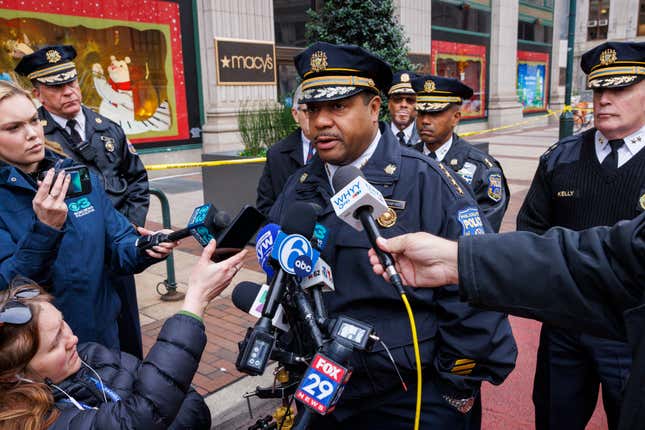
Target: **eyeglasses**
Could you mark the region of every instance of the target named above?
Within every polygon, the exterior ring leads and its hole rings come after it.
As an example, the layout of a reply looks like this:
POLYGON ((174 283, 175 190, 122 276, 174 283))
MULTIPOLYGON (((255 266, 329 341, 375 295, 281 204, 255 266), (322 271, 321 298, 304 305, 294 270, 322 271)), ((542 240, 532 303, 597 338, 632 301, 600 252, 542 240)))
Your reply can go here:
POLYGON ((38 296, 41 292, 35 288, 26 288, 16 292, 13 296, 0 310, 0 325, 5 323, 17 325, 25 324, 31 320, 32 316, 31 310, 28 306, 20 302, 20 300, 32 298, 38 296))

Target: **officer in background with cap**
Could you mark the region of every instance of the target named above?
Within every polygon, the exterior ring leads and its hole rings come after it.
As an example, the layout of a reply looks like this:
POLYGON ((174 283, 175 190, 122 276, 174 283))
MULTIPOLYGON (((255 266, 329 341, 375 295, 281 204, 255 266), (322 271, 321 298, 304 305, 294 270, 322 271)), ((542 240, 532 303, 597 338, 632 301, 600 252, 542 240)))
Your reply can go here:
POLYGON ((510 199, 510 193, 507 182, 499 162, 457 135, 454 131, 461 118, 460 108, 463 101, 472 98, 473 90, 456 79, 428 75, 416 77, 411 83, 417 95, 416 107, 417 113, 416 125, 420 138, 414 148, 451 168, 470 186, 483 213, 492 226, 495 232, 499 230, 510 199))
POLYGON ((282 191, 283 187, 290 175, 310 161, 316 152, 311 142, 306 117, 306 105, 297 103, 301 96, 303 87, 299 84, 294 93, 291 111, 294 120, 299 127, 286 137, 270 147, 266 155, 266 161, 261 178, 258 183, 256 205, 257 209, 267 216, 277 197, 282 191))
MULTIPOLYGON (((114 207, 136 226, 144 226, 149 204, 149 192, 147 172, 134 148, 127 139, 121 127, 109 119, 96 113, 82 104, 82 97, 75 64, 76 50, 70 45, 46 46, 23 57, 15 68, 15 72, 30 79, 35 97, 40 101, 39 115, 43 124, 45 136, 48 140, 58 143, 69 157, 87 166, 99 177, 114 207)), ((122 311, 119 322, 121 349, 142 359, 141 335, 134 277, 112 275, 113 282, 122 302, 122 311)))
MULTIPOLYGON (((587 75, 587 87, 593 90, 594 128, 559 141, 542 156, 531 186, 517 219, 518 230, 526 230, 541 234, 555 225, 581 231, 590 227, 612 225, 621 220, 632 219, 645 210, 645 103, 645 43, 606 42, 585 53, 581 60, 581 68, 587 75)), ((544 323, 541 333, 533 395, 536 411, 536 429, 584 429, 595 408, 599 383, 602 387, 602 398, 610 429, 616 429, 622 398, 622 391, 628 378, 631 361, 631 349, 627 343, 595 337, 579 331, 559 329, 544 323)))
MULTIPOLYGON (((333 270, 335 293, 325 294, 325 302, 331 318, 343 314, 373 325, 378 335, 388 347, 408 388, 405 392, 396 370, 383 346, 378 343, 371 352, 354 352, 350 361, 354 371, 333 414, 315 419, 312 429, 332 428, 409 430, 414 424, 416 397, 416 368, 408 318, 404 307, 394 289, 374 274, 366 256, 370 245, 366 234, 357 232, 336 216, 330 200, 335 193, 332 187, 332 179, 339 166, 352 165, 361 169, 364 175, 385 197, 389 210, 377 220, 384 237, 392 237, 404 232, 427 231, 454 239, 461 235, 480 234, 491 229, 481 216, 472 195, 446 168, 410 148, 400 145, 387 124, 377 121, 381 103, 380 90, 390 86, 392 75, 389 64, 358 46, 316 42, 295 58, 296 67, 303 80, 303 96, 299 102, 306 103, 309 128, 318 155, 311 162, 290 177, 269 214, 272 221, 280 220, 287 207, 296 201, 317 203, 322 209, 317 221, 330 231, 328 243, 320 254, 333 270)), ((459 300, 456 285, 448 285, 431 294, 428 289, 407 289, 419 332, 422 365, 424 371, 421 428, 470 429, 480 427, 481 409, 478 401, 481 382, 501 383, 514 367, 516 347, 506 316, 495 312, 475 310, 459 300)))
POLYGON ((415 144, 419 138, 415 125, 416 113, 415 109, 416 95, 411 85, 411 80, 417 75, 408 71, 400 71, 394 73, 392 83, 388 91, 388 107, 391 119, 390 129, 396 137, 400 144, 410 146, 415 144))

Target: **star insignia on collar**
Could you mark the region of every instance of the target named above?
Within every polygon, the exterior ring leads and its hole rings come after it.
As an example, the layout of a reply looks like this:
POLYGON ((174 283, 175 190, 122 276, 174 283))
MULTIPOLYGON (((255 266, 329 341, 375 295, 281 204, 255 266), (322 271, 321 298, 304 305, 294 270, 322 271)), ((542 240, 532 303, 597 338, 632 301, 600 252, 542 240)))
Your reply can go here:
POLYGON ((61 59, 62 58, 60 54, 57 50, 53 49, 46 51, 46 58, 49 63, 58 63, 61 59))
POLYGON ((300 177, 299 181, 300 183, 304 183, 308 177, 308 173, 303 173, 300 177))
POLYGON ((615 50, 613 49, 605 49, 605 50, 601 52, 599 59, 601 65, 605 66, 610 65, 616 61, 617 59, 617 54, 615 50))
POLYGON ((389 175, 393 175, 395 172, 397 168, 397 166, 393 164, 389 164, 384 168, 384 172, 389 175))
POLYGON ((456 166, 458 164, 458 160, 454 158, 450 160, 450 165, 452 166, 456 166))
POLYGON ((327 57, 326 53, 322 51, 317 51, 312 54, 310 61, 311 70, 314 72, 320 72, 326 70, 327 66, 328 66, 327 57))
POLYGON ((95 120, 95 121, 97 124, 101 124, 103 121, 100 117, 96 117, 95 120))
POLYGON ((40 123, 42 127, 46 127, 48 123, 48 121, 44 119, 40 120, 40 123))

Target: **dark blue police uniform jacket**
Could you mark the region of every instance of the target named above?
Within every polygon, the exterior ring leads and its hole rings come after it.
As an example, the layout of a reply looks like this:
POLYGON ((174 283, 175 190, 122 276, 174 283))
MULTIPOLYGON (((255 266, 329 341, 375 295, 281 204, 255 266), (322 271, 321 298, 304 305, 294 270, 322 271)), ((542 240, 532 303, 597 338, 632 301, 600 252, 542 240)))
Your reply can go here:
MULTIPOLYGON (((495 232, 499 231, 510 200, 510 191, 500 163, 492 157, 453 133, 453 140, 450 148, 442 161, 447 166, 457 173, 471 188, 475 196, 477 203, 495 232)), ((418 151, 423 152, 424 143, 420 141, 414 146, 418 151)))
POLYGON ((293 173, 304 165, 303 154, 302 132, 301 128, 298 128, 286 137, 269 148, 266 155, 266 161, 261 178, 258 182, 256 208, 266 215, 268 215, 273 204, 282 190, 287 180, 293 173))
MULTIPOLYGON (((6 289, 15 276, 22 275, 36 281, 55 297, 54 303, 81 342, 96 341, 110 348, 118 348, 119 344, 116 319, 121 306, 118 294, 107 278, 110 271, 119 274, 134 274, 159 261, 139 252, 135 245, 138 235, 128 220, 113 207, 96 176, 91 174, 92 192, 86 195, 66 199, 68 214, 62 230, 53 229, 37 219, 32 207, 32 201, 36 193, 36 184, 16 168, 0 162, 0 233, 0 289, 6 289)), ((41 167, 51 165, 58 158, 48 151, 41 167)), ((72 164, 72 160, 67 159, 66 164, 72 164)))
POLYGON ((634 353, 631 373, 624 394, 618 430, 641 430, 645 421, 645 263, 645 212, 632 220, 621 222, 612 227, 597 227, 579 232, 557 227, 551 229, 541 236, 528 232, 516 232, 500 235, 487 235, 475 238, 464 237, 459 240, 459 265, 460 287, 465 298, 476 306, 540 320, 566 329, 583 330, 595 335, 629 342, 634 353))
POLYGON ((106 117, 102 116, 83 106, 82 110, 86 120, 85 130, 89 147, 83 153, 74 146, 69 135, 41 105, 39 109, 39 115, 41 119, 46 121, 44 128, 46 138, 61 145, 65 153, 71 158, 78 162, 86 165, 101 179, 102 185, 115 208, 124 215, 134 224, 140 226, 144 226, 149 204, 149 190, 147 173, 143 164, 131 145, 127 140, 122 128, 106 117))
MULTIPOLYGON (((315 202, 323 208, 318 221, 329 229, 328 243, 320 255, 332 268, 336 291, 324 295, 330 316, 342 314, 373 324, 377 333, 389 348, 406 381, 414 385, 416 368, 408 318, 400 297, 392 286, 373 273, 367 254, 370 245, 365 232, 358 232, 336 217, 330 202, 333 193, 322 161, 317 155, 311 163, 291 176, 269 215, 273 221, 279 220, 289 204, 295 201, 315 202)), ((485 380, 495 384, 500 384, 515 366, 516 346, 506 316, 500 313, 477 310, 460 301, 456 285, 434 289, 405 288, 415 316, 426 383, 440 384, 442 393, 462 398, 477 394, 481 381, 485 380), (456 359, 473 359, 477 364, 467 376, 461 376, 455 367, 456 359)), ((381 123, 382 137, 375 152, 362 170, 367 180, 379 190, 385 198, 405 202, 405 207, 396 211, 398 220, 391 228, 380 228, 384 238, 412 232, 424 231, 455 240, 459 235, 479 233, 476 228, 490 230, 485 220, 476 227, 471 221, 479 216, 471 194, 445 167, 412 149, 401 146, 381 123)), ((343 402, 352 399, 369 399, 376 395, 401 389, 400 381, 382 346, 376 345, 371 353, 354 353, 351 359, 354 373, 347 386, 335 415, 343 414, 343 402)))

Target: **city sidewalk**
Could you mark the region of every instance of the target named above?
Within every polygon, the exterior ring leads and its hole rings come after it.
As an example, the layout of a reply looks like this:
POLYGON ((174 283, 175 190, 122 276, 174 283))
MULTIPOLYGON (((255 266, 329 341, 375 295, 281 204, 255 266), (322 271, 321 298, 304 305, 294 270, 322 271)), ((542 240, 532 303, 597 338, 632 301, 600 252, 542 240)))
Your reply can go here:
MULTIPOLYGON (((259 417, 270 413, 275 402, 262 402, 255 398, 251 400, 255 419, 249 419, 246 403, 241 397, 244 392, 253 390, 256 385, 272 385, 272 376, 269 369, 263 377, 248 377, 236 371, 234 363, 237 356, 237 342, 243 338, 247 328, 255 322, 254 318, 236 309, 230 300, 231 286, 221 296, 213 301, 206 311, 205 320, 208 337, 208 343, 198 370, 193 382, 198 392, 205 395, 213 416, 214 429, 245 429, 259 417)), ((521 429, 532 429, 534 416, 531 394, 540 324, 535 321, 511 317, 511 322, 518 345, 519 352, 516 369, 502 386, 484 385, 482 394, 484 407, 482 428, 486 430, 521 429)), ((526 194, 541 154, 557 140, 558 127, 535 127, 473 137, 470 141, 486 141, 490 143, 489 151, 502 164, 511 189, 512 198, 502 226, 502 232, 515 230, 515 218, 526 194)), ((161 302, 155 287, 167 277, 165 264, 157 264, 136 277, 144 346, 146 352, 154 342, 164 321, 180 309, 182 302, 161 302)), ((150 186, 165 191, 170 202, 172 225, 177 228, 184 227, 194 208, 203 203, 201 174, 182 174, 182 170, 169 170, 166 177, 153 179, 150 186)), ((183 240, 174 253, 177 284, 184 291, 190 271, 201 250, 193 238, 183 240)), ((252 251, 247 258, 244 265, 233 281, 232 286, 242 281, 262 282, 265 278, 252 251)), ((153 229, 161 228, 161 212, 158 200, 153 197, 146 227, 153 229)), ((600 401, 588 430, 598 430, 608 428, 600 401)))

